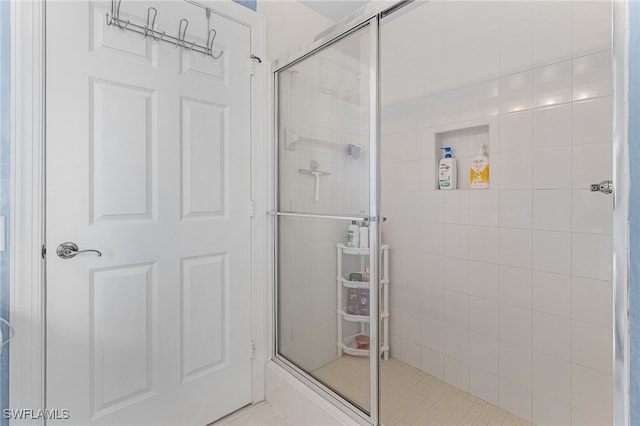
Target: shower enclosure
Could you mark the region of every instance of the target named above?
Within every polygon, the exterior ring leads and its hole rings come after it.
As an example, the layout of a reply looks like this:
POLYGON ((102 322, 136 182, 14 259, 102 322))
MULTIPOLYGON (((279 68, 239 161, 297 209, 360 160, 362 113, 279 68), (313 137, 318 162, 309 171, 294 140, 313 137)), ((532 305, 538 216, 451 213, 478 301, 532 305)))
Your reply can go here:
POLYGON ((273 64, 276 101, 276 278, 276 360, 347 412, 373 424, 513 424, 564 425, 611 424, 613 420, 612 227, 612 195, 590 191, 591 185, 612 179, 612 59, 610 2, 415 1, 365 7, 326 32, 309 50, 273 64), (458 187, 451 190, 439 190, 438 165, 443 147, 451 147, 458 166, 458 187), (470 189, 470 162, 484 144, 490 162, 489 189, 470 189), (370 236, 368 246, 353 248, 347 228, 354 224, 370 236), (355 296, 361 304, 355 314, 348 302, 355 296))

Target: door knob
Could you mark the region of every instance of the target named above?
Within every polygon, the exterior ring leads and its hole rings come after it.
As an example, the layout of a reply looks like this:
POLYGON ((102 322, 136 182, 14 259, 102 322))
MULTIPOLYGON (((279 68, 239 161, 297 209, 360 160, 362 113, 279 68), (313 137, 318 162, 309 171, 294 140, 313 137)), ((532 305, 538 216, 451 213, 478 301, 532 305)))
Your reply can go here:
POLYGON ((95 252, 100 258, 102 255, 101 251, 89 249, 85 250, 78 250, 77 244, 70 242, 64 242, 58 246, 56 252, 59 257, 63 259, 70 259, 74 257, 78 254, 88 252, 95 252))

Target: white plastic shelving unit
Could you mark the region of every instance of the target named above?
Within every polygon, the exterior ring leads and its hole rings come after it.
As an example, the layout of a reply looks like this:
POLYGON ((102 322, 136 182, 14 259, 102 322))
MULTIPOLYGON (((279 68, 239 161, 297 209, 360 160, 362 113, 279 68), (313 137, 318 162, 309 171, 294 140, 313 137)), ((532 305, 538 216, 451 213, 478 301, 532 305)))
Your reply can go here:
MULTIPOLYGON (((369 335, 367 326, 370 321, 370 315, 348 314, 344 295, 348 293, 348 289, 370 289, 370 282, 349 281, 349 275, 353 272, 360 272, 364 274, 366 259, 370 252, 370 248, 357 248, 349 247, 342 243, 337 243, 337 335, 338 357, 344 353, 356 356, 369 356, 369 349, 358 349, 355 341, 356 335, 369 335), (343 271, 343 259, 344 255, 360 256, 360 271, 343 271), (354 335, 343 337, 343 321, 360 323, 360 331, 354 335)), ((380 314, 381 330, 380 341, 381 353, 386 361, 389 357, 389 345, 388 341, 389 331, 389 310, 388 306, 389 294, 389 274, 388 270, 389 264, 388 258, 389 248, 388 244, 382 244, 381 249, 381 256, 382 262, 380 287, 380 304, 382 308, 380 314)))

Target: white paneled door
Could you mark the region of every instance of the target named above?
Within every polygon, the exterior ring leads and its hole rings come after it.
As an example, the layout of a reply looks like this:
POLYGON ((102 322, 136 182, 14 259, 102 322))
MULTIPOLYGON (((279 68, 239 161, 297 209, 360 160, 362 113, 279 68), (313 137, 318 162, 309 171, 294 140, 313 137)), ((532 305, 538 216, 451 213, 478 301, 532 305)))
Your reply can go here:
POLYGON ((208 24, 217 31, 213 51, 224 53, 218 60, 106 24, 111 2, 49 1, 46 8, 46 320, 46 400, 48 409, 69 409, 70 419, 59 422, 66 425, 205 425, 251 401, 250 165, 250 28, 214 13, 208 19, 204 10, 183 1, 122 1, 120 18, 145 26, 149 6, 157 8, 156 29, 176 36, 181 18, 189 19, 186 39, 206 44, 208 24), (55 250, 63 242, 75 242, 79 248, 100 250, 102 257, 91 251, 63 260, 55 250))

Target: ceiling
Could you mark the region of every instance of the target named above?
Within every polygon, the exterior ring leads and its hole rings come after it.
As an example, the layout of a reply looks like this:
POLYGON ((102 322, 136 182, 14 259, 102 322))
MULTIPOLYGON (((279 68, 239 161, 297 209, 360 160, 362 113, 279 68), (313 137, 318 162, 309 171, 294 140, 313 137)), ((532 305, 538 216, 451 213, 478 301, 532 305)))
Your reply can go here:
POLYGON ((357 10, 369 2, 368 0, 298 0, 304 5, 335 22, 336 22, 349 15, 357 10))

